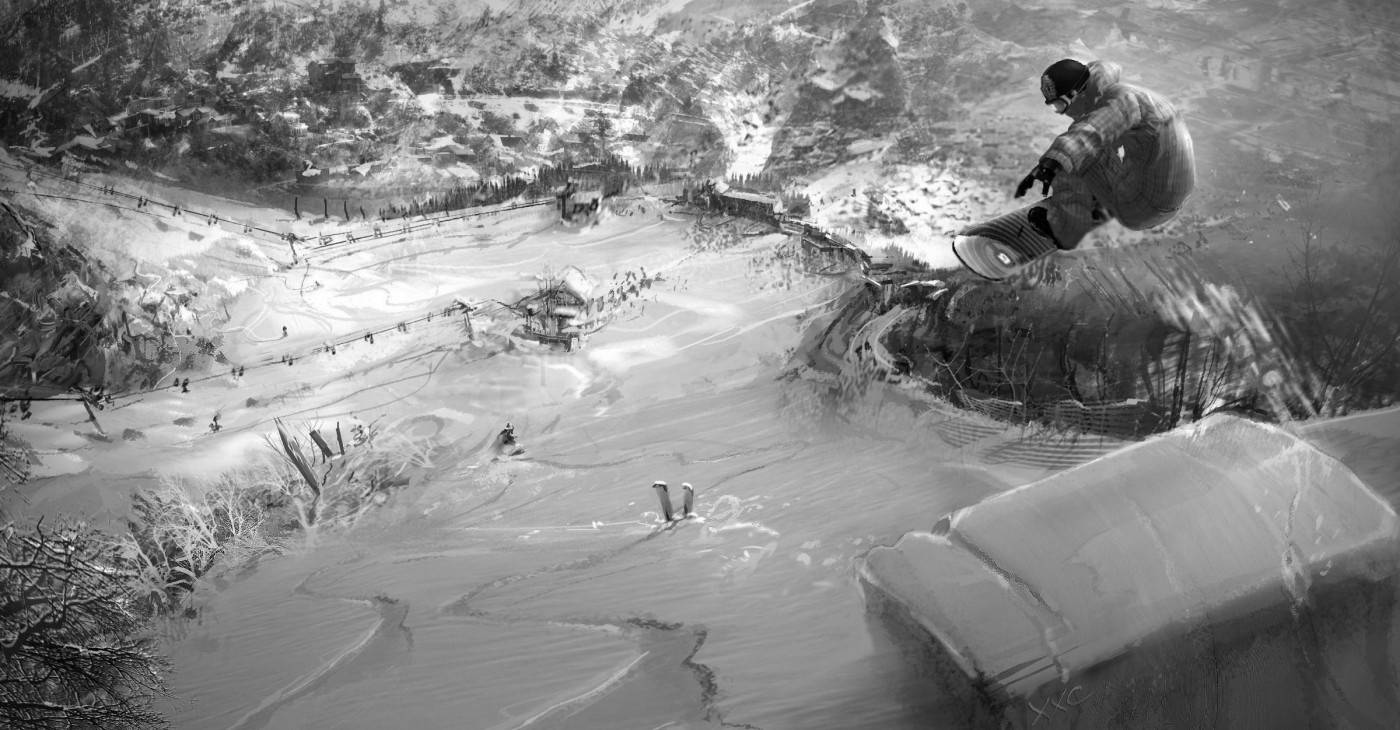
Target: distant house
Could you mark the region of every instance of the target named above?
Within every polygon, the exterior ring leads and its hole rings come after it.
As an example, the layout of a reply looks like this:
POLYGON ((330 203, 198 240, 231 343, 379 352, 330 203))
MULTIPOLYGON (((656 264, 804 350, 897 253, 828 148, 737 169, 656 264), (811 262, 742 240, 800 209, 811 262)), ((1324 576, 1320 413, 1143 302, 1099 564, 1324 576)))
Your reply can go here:
POLYGON ((774 196, 735 190, 731 189, 718 195, 717 203, 721 211, 733 215, 746 216, 759 219, 769 219, 781 210, 782 205, 780 200, 774 196))
POLYGON ((450 66, 437 65, 428 68, 428 75, 434 85, 436 91, 446 96, 455 96, 456 90, 454 85, 451 79, 459 70, 450 66))
POLYGON ((471 161, 473 157, 473 153, 471 149, 463 145, 457 144, 452 144, 437 149, 434 153, 434 160, 437 165, 448 166, 462 162, 467 162, 471 161))
POLYGON ((580 188, 574 181, 566 181, 565 184, 556 189, 555 196, 562 221, 571 221, 575 215, 581 214, 586 218, 595 214, 600 210, 604 192, 602 188, 595 186, 580 188))
POLYGON ((596 190, 600 198, 612 197, 624 191, 627 182, 626 175, 623 171, 613 169, 594 163, 585 163, 569 167, 564 171, 569 179, 574 182, 577 190, 596 190))
POLYGON ((437 93, 451 96, 456 93, 452 79, 460 70, 445 64, 441 59, 428 61, 409 61, 390 66, 387 70, 405 84, 415 94, 437 93))
POLYGON ((423 146, 416 155, 420 159, 442 166, 448 166, 462 162, 468 162, 473 159, 474 154, 471 148, 456 142, 450 137, 444 136, 423 146))
POLYGON ((206 123, 212 121, 222 121, 227 117, 219 114, 215 108, 205 105, 195 106, 182 107, 177 110, 177 115, 187 119, 193 123, 206 123))
POLYGON ((692 189, 688 184, 682 192, 682 197, 688 202, 730 215, 743 216, 759 220, 774 220, 783 209, 782 201, 777 196, 738 190, 721 181, 708 179, 692 189))
POLYGON ((310 62, 307 67, 309 84, 315 91, 328 94, 345 93, 357 93, 363 90, 363 80, 356 70, 356 62, 353 58, 343 57, 334 57, 310 62))
POLYGON ((164 134, 177 130, 184 121, 176 113, 175 109, 167 105, 162 107, 147 106, 142 108, 134 108, 125 113, 117 115, 108 119, 114 126, 118 125, 128 131, 138 131, 148 136, 164 134))
POLYGON ((293 111, 273 112, 271 119, 277 122, 290 134, 294 136, 301 136, 307 133, 310 126, 303 122, 300 113, 293 111))

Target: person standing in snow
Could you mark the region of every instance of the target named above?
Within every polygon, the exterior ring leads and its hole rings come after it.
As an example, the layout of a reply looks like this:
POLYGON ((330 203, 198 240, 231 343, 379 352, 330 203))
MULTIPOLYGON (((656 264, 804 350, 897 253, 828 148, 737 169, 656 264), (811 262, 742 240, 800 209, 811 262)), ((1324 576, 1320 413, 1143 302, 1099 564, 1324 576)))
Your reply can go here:
POLYGON ((1048 66, 1039 83, 1046 104, 1072 120, 1068 130, 1058 136, 1015 190, 1018 199, 1039 182, 1047 199, 1027 212, 1031 225, 1061 250, 1073 250, 1090 231, 1114 218, 1131 230, 1142 230, 1164 224, 1176 215, 1194 187, 1195 167, 1192 141, 1179 110, 1156 92, 1121 81, 1121 67, 1112 62, 1094 61, 1087 64, 1067 58, 1048 66))

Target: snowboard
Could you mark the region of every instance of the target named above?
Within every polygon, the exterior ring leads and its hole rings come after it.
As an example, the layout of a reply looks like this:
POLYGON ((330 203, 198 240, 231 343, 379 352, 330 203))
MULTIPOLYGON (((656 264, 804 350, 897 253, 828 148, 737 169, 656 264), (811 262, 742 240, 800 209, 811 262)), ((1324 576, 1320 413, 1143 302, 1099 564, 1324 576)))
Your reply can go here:
POLYGON ((1053 241, 1034 227, 1029 220, 1029 211, 1036 206, 1044 206, 1045 202, 1038 202, 970 226, 955 235, 952 244, 953 252, 964 267, 981 278, 993 281, 1002 281, 1016 274, 1035 262, 1060 251, 1053 241))

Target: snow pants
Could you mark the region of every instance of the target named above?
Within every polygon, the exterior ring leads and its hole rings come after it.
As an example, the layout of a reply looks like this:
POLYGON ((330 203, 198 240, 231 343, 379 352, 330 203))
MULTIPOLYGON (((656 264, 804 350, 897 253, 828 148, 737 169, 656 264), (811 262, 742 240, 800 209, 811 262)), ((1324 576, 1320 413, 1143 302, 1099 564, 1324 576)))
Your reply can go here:
POLYGON ((1051 195, 1039 204, 1047 208, 1049 225, 1062 249, 1074 249, 1090 231, 1113 218, 1130 230, 1143 230, 1163 224, 1173 218, 1194 188, 1195 168, 1192 140, 1184 125, 1177 123, 1164 128, 1153 159, 1139 160, 1121 158, 1117 149, 1108 149, 1079 174, 1062 174, 1056 177, 1051 195))

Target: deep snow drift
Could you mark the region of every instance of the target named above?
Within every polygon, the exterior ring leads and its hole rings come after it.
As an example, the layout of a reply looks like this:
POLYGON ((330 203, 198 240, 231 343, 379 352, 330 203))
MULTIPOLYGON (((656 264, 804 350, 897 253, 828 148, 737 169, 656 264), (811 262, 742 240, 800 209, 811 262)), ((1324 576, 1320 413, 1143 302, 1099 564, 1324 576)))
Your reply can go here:
POLYGON ((1343 464, 1283 429, 1219 415, 987 500, 941 520, 928 532, 909 532, 893 547, 873 549, 860 571, 873 607, 932 669, 946 693, 964 703, 964 713, 991 727, 1004 719, 1013 727, 1189 725, 1193 727, 1294 727, 1303 718, 1351 718, 1350 722, 1380 726, 1397 713, 1395 628, 1400 522, 1394 510, 1343 464))

